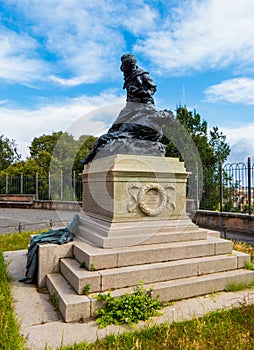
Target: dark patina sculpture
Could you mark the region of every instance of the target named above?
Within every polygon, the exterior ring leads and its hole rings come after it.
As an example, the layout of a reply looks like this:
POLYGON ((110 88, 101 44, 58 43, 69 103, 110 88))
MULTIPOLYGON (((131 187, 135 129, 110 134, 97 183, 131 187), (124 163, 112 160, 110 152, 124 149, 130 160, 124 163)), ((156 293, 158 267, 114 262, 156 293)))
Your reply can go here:
POLYGON ((106 134, 103 135, 96 141, 92 150, 81 162, 85 165, 95 158, 117 154, 131 154, 146 155, 165 156, 165 146, 160 142, 162 138, 162 125, 173 118, 169 113, 162 113, 155 109, 153 95, 156 91, 156 86, 148 73, 136 65, 137 62, 135 56, 130 54, 126 54, 121 57, 122 64, 120 68, 124 75, 124 83, 123 87, 127 92, 127 103, 125 107, 119 114, 116 120, 106 134))
POLYGON ((156 86, 153 81, 149 75, 149 73, 143 70, 135 64, 137 63, 135 56, 130 54, 126 54, 121 57, 122 64, 120 68, 124 75, 124 82, 123 89, 126 89, 127 93, 127 102, 146 103, 150 103, 154 104, 153 95, 156 91, 156 86))

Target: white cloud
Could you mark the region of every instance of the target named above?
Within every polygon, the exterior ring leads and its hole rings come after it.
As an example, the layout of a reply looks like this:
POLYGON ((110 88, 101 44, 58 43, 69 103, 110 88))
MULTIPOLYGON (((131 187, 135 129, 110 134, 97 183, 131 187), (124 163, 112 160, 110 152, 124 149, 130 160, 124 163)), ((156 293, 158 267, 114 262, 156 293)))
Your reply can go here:
POLYGON ((251 156, 254 161, 254 141, 253 137, 254 133, 254 124, 249 124, 241 127, 233 128, 221 128, 223 132, 227 137, 227 141, 229 144, 231 149, 231 153, 228 160, 230 162, 246 162, 248 156, 251 156))
POLYGON ((137 35, 142 34, 144 35, 147 32, 152 30, 157 27, 157 22, 159 19, 159 15, 155 8, 152 8, 147 5, 145 5, 141 3, 140 7, 135 8, 135 11, 131 10, 130 12, 130 3, 128 2, 125 8, 122 8, 121 12, 125 13, 125 16, 121 15, 121 19, 122 23, 121 24, 132 33, 137 35))
POLYGON ((124 100, 124 96, 118 96, 111 92, 105 92, 97 96, 82 96, 72 99, 67 99, 54 104, 50 104, 39 107, 33 110, 8 108, 0 106, 0 121, 1 119, 0 133, 10 138, 15 140, 18 145, 18 149, 24 158, 29 155, 29 151, 28 147, 33 139, 44 134, 50 134, 55 131, 67 131, 78 137, 83 134, 98 134, 98 132, 113 122, 117 115, 117 113, 123 104, 124 100), (106 108, 103 111, 102 107, 106 108))
POLYGON ((246 78, 234 78, 236 79, 225 80, 218 84, 211 86, 205 90, 206 100, 210 102, 223 102, 238 103, 247 104, 251 105, 254 104, 254 79, 246 78))
POLYGON ((45 75, 48 71, 48 65, 36 56, 34 52, 37 47, 36 41, 24 34, 18 34, 12 31, 0 28, 0 78, 6 79, 7 81, 16 82, 28 85, 33 81, 40 79, 45 79, 45 75))
POLYGON ((172 73, 180 74, 185 73, 192 69, 197 70, 215 69, 225 67, 232 63, 245 66, 245 68, 247 63, 252 65, 254 52, 254 30, 253 26, 254 18, 254 2, 251 0, 245 0, 241 1, 235 0, 206 0, 202 1, 196 0, 187 0, 179 2, 179 7, 175 9, 171 16, 166 20, 161 22, 157 29, 147 34, 147 37, 139 41, 135 46, 135 51, 146 55, 159 67, 172 73))
POLYGON ((21 29, 15 33, 9 31, 9 38, 1 41, 0 68, 3 78, 27 84, 39 79, 45 80, 69 87, 115 77, 119 67, 119 56, 126 50, 125 33, 130 32, 134 45, 134 51, 145 56, 151 60, 160 73, 165 72, 180 74, 187 73, 191 70, 204 70, 222 68, 234 63, 238 71, 247 67, 253 71, 252 63, 254 52, 254 2, 250 0, 183 0, 170 4, 156 1, 134 0, 124 1, 102 0, 98 2, 88 0, 84 1, 72 0, 61 1, 57 0, 4 0, 6 8, 24 18, 20 22, 14 17, 21 29))
MULTIPOLYGON (((22 31, 27 33, 27 39, 43 45, 42 47, 44 60, 47 60, 51 68, 50 80, 53 76, 55 82, 60 83, 60 85, 72 86, 87 83, 96 82, 101 78, 107 76, 112 76, 116 71, 115 66, 119 64, 114 57, 119 57, 125 46, 125 42, 121 33, 116 29, 119 19, 118 6, 110 1, 105 0, 100 3, 91 1, 82 2, 74 0, 63 1, 57 0, 23 0, 19 2, 15 0, 8 0, 5 5, 21 14, 24 18, 22 25, 22 31)), ((24 57, 23 62, 25 66, 29 66, 29 61, 28 57, 24 57)), ((33 80, 33 77, 28 75, 27 80, 33 80)), ((36 67, 31 66, 31 70, 36 71, 36 67)), ((41 48, 37 48, 39 53, 41 48)), ((43 80, 43 73, 41 77, 43 80)))
MULTIPOLYGON (((49 78, 49 79, 58 84, 63 86, 67 86, 70 87, 79 85, 83 83, 84 81, 89 82, 87 78, 88 77, 83 76, 67 79, 62 78, 52 75, 49 78)), ((92 81, 94 80, 94 76, 90 78, 92 81)))
MULTIPOLYGON (((166 1, 124 0, 102 0, 98 2, 91 0, 82 1, 76 0, 21 0, 3 0, 5 7, 23 19, 19 22, 15 15, 10 20, 14 21, 17 32, 4 28, 0 29, 0 78, 34 87, 38 81, 46 82, 52 89, 51 85, 70 88, 86 83, 103 82, 120 78, 119 63, 120 54, 125 53, 126 44, 124 37, 126 31, 132 34, 131 42, 139 39, 134 46, 134 51, 151 60, 154 65, 153 72, 176 74, 185 74, 194 70, 198 71, 222 68, 232 64, 237 68, 234 74, 240 75, 241 69, 248 68, 249 72, 253 71, 254 43, 254 2, 250 0, 182 0, 170 2, 166 1)), ((211 102, 223 101, 233 103, 254 104, 253 80, 249 78, 235 78, 212 86, 205 91, 206 99, 211 102)))
MULTIPOLYGON (((122 30, 130 32, 134 36, 146 35, 147 32, 156 28, 159 15, 155 5, 146 5, 143 0, 129 0, 126 4, 125 0, 114 1, 110 0, 102 0, 98 2, 88 0, 84 1, 72 0, 41 0, 4 0, 6 8, 11 12, 18 14, 23 20, 19 22, 14 16, 17 26, 21 26, 23 35, 27 41, 34 44, 33 53, 43 54, 40 64, 47 61, 50 71, 46 76, 36 65, 37 61, 33 61, 30 56, 26 54, 22 57, 17 57, 16 66, 16 71, 9 75, 14 81, 23 82, 19 75, 27 67, 31 69, 21 77, 26 76, 26 81, 34 81, 33 73, 40 77, 44 80, 47 76, 52 82, 65 86, 75 86, 84 83, 92 83, 104 79, 114 78, 119 71, 119 57, 125 50, 126 44, 122 30)), ((13 51, 17 53, 16 48, 12 47, 13 51)))

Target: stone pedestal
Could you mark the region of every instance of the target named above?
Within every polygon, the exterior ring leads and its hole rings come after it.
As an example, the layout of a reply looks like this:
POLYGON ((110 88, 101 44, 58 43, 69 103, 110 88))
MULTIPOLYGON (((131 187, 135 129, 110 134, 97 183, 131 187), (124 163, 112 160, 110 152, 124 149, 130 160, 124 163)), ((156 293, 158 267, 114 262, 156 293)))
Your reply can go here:
POLYGON ((195 227, 186 214, 186 183, 188 175, 183 163, 176 158, 117 154, 112 156, 96 159, 85 167, 81 175, 83 184, 83 212, 78 237, 105 248, 165 242, 183 240, 182 234, 186 227, 190 230, 195 227))

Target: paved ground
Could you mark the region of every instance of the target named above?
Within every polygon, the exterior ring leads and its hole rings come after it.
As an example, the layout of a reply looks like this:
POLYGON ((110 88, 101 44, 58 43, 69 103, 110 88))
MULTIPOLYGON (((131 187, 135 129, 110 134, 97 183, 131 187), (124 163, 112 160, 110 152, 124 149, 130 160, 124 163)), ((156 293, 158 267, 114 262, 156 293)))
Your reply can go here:
POLYGON ((55 226, 63 226, 70 221, 75 213, 74 211, 53 210, 31 209, 27 209, 17 208, 19 209, 11 208, 0 208, 0 233, 18 232, 18 226, 20 225, 22 231, 34 230, 38 230, 46 228, 49 228, 51 222, 55 226))
POLYGON ((55 349, 61 345, 71 345, 82 341, 93 342, 98 338, 102 338, 109 334, 119 334, 131 330, 139 329, 153 324, 170 323, 194 318, 216 310, 227 309, 238 306, 254 303, 254 290, 247 290, 235 293, 227 293, 225 292, 213 294, 212 296, 204 296, 176 302, 171 306, 164 308, 161 316, 152 318, 149 322, 141 322, 133 328, 121 326, 109 326, 100 330, 94 321, 83 323, 65 323, 59 313, 55 311, 49 300, 49 295, 37 290, 35 285, 28 285, 18 282, 19 278, 25 275, 26 251, 24 251, 6 252, 4 255, 7 262, 8 273, 12 276, 12 290, 15 310, 21 327, 21 332, 27 340, 27 345, 30 350, 44 350, 46 345, 50 346, 55 349))

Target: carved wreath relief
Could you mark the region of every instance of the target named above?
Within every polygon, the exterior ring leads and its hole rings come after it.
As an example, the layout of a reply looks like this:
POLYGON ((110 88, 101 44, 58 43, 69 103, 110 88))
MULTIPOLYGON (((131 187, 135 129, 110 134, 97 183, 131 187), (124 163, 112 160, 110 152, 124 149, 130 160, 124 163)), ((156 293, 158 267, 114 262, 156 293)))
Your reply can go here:
POLYGON ((168 209, 170 214, 175 208, 175 203, 173 199, 175 192, 175 187, 172 185, 167 185, 163 187, 157 183, 152 183, 144 185, 137 183, 130 183, 127 190, 131 198, 131 202, 127 206, 128 212, 133 213, 137 213, 137 208, 141 209, 141 212, 148 216, 156 216, 160 214, 164 209, 168 209))

